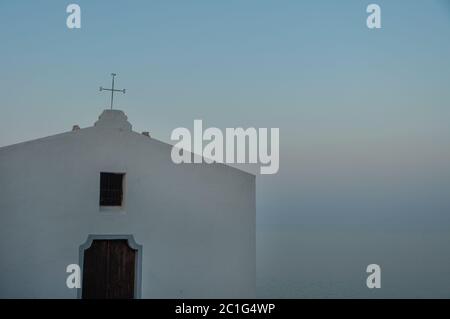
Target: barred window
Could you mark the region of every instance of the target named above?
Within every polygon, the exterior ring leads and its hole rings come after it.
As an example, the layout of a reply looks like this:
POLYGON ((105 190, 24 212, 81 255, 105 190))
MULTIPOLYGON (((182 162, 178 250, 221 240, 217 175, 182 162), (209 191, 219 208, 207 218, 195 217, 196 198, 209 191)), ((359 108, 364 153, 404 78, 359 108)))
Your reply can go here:
POLYGON ((125 174, 119 173, 110 173, 100 172, 100 206, 122 206, 123 198, 123 182, 125 174))

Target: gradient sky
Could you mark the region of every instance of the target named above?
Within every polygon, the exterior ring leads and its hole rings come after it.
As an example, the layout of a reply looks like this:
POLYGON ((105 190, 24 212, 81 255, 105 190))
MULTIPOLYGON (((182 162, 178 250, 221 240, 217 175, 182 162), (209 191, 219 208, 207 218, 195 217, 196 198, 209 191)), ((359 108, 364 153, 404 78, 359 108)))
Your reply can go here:
POLYGON ((363 1, 359 0, 271 1, 259 0, 227 1, 85 1, 72 1, 82 8, 82 29, 68 30, 65 23, 67 1, 0 1, 0 146, 68 131, 74 125, 91 126, 108 103, 108 94, 98 92, 98 86, 110 87, 110 72, 118 73, 116 86, 128 91, 116 99, 117 108, 124 110, 137 131, 149 131, 153 137, 168 142, 172 130, 180 126, 192 128, 194 119, 203 119, 206 126, 227 127, 280 127, 280 173, 274 176, 258 177, 257 191, 259 286, 263 296, 301 297, 334 296, 367 296, 363 278, 353 275, 372 262, 387 266, 391 282, 375 296, 450 296, 450 253, 441 253, 450 237, 450 2, 445 0, 363 1), (366 5, 377 2, 382 8, 382 30, 369 30, 366 26, 366 5), (427 279, 407 289, 410 277, 427 279), (405 276, 405 264, 416 265, 405 276))

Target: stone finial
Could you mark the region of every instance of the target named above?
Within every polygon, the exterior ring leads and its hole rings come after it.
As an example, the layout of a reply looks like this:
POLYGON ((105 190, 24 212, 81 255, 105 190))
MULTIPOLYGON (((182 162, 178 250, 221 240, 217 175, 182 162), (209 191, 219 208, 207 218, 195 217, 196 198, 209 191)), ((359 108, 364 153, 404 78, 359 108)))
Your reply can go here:
POLYGON ((126 120, 128 119, 124 112, 120 110, 112 109, 114 110, 104 110, 95 124, 94 123, 95 127, 101 128, 116 129, 126 131, 132 131, 132 125, 126 120))

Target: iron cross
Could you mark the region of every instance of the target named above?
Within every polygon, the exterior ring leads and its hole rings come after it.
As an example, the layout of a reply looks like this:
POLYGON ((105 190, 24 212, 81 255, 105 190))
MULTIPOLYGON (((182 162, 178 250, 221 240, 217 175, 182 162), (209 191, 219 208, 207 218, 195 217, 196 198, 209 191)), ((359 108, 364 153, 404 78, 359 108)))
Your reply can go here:
POLYGON ((100 87, 100 91, 106 90, 107 91, 111 91, 111 100, 110 105, 111 111, 113 108, 113 104, 114 92, 122 92, 124 95, 126 91, 125 89, 121 90, 115 89, 114 86, 114 80, 116 75, 115 73, 111 73, 112 79, 112 87, 111 89, 100 87))

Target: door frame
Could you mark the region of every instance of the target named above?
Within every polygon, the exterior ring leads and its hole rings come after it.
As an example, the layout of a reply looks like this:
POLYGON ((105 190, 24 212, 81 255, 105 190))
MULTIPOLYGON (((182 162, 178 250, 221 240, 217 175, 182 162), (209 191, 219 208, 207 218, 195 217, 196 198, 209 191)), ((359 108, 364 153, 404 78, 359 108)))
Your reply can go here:
POLYGON ((135 262, 135 272, 134 293, 135 299, 141 299, 142 279, 142 245, 137 244, 135 240, 134 241, 134 236, 130 234, 128 235, 102 234, 102 235, 89 234, 87 239, 79 248, 79 264, 81 272, 81 285, 80 289, 77 289, 77 298, 81 299, 82 297, 84 265, 84 254, 85 250, 89 248, 92 244, 94 240, 127 240, 128 246, 133 249, 137 251, 137 254, 135 262))

